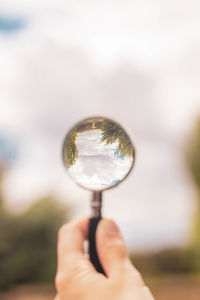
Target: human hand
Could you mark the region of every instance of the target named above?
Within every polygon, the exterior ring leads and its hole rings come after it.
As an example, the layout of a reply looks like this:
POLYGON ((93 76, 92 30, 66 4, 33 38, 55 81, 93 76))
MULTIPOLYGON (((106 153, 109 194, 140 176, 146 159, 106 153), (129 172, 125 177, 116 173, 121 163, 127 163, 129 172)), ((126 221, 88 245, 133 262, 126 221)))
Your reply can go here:
POLYGON ((98 225, 96 235, 97 251, 106 276, 97 272, 91 263, 87 254, 84 253, 84 241, 87 240, 89 219, 87 218, 82 220, 71 222, 61 227, 58 236, 58 268, 56 278, 57 295, 55 300, 155 300, 146 286, 145 286, 140 274, 132 264, 128 256, 123 239, 117 226, 112 220, 102 219, 98 225))

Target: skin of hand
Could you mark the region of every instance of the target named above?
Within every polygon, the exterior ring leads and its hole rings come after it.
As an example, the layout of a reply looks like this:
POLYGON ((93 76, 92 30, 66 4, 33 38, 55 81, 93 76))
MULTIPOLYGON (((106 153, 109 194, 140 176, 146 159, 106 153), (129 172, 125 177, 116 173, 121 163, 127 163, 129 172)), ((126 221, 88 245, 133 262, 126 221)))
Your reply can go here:
POLYGON ((118 227, 112 220, 102 219, 98 225, 96 235, 97 251, 102 265, 106 274, 106 276, 97 272, 91 263, 87 254, 84 253, 84 242, 88 236, 88 231, 89 217, 81 220, 75 221, 62 226, 58 234, 58 265, 55 283, 56 283, 57 295, 55 300, 154 300, 153 296, 147 287, 146 287, 140 274, 132 264, 128 256, 126 248, 118 227))

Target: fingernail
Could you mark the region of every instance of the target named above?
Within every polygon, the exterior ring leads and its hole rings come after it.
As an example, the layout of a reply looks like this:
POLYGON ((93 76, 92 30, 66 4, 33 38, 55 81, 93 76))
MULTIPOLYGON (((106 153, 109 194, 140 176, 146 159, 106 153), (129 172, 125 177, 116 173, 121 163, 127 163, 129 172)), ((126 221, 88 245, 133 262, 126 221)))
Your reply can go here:
POLYGON ((103 220, 103 228, 106 233, 110 234, 114 233, 116 233, 114 234, 119 233, 119 229, 117 225, 111 220, 103 220))

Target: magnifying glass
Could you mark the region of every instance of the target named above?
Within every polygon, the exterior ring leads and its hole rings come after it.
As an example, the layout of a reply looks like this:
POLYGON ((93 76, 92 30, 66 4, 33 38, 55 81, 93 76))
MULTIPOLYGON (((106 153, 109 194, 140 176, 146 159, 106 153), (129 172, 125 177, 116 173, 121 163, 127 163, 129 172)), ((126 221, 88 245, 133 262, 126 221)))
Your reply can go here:
POLYGON ((97 271, 104 274, 104 271, 98 258, 96 247, 95 235, 97 226, 102 217, 101 213, 102 201, 102 191, 115 187, 127 177, 132 170, 135 160, 135 149, 130 138, 124 129, 116 122, 110 119, 102 117, 92 117, 81 121, 78 123, 69 131, 64 140, 63 147, 63 162, 73 180, 80 186, 88 190, 92 191, 93 195, 91 203, 91 208, 92 212, 89 224, 89 251, 90 259, 97 271))

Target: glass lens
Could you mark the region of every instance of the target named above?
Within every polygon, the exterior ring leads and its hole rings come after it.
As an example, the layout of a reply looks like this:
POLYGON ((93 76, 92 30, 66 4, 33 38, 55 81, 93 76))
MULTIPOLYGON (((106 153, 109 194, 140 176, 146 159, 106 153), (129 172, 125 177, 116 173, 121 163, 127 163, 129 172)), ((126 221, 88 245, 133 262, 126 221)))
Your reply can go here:
POLYGON ((63 148, 63 157, 64 163, 67 168, 70 175, 78 184, 87 189, 95 191, 100 191, 114 186, 120 183, 128 174, 132 168, 135 157, 135 151, 132 143, 129 137, 123 128, 117 123, 109 119, 97 117, 98 118, 90 118, 82 121, 72 128, 72 129, 65 138, 63 148))

